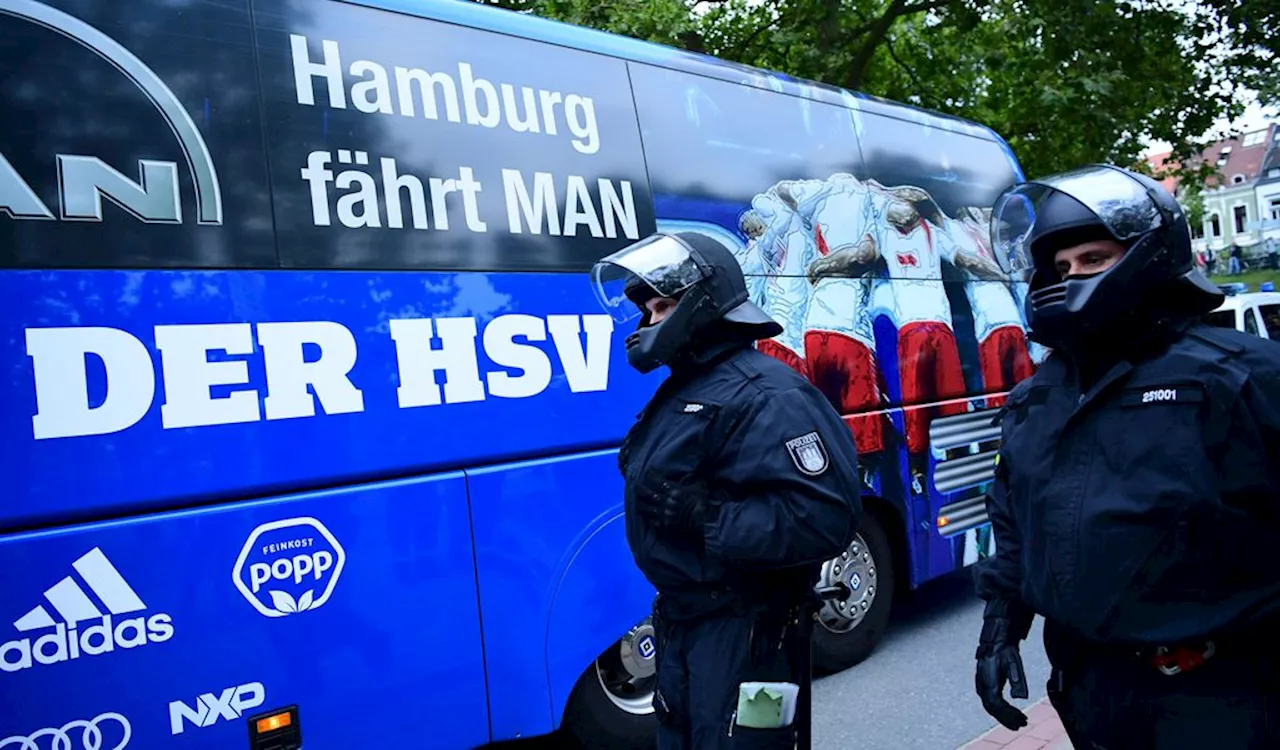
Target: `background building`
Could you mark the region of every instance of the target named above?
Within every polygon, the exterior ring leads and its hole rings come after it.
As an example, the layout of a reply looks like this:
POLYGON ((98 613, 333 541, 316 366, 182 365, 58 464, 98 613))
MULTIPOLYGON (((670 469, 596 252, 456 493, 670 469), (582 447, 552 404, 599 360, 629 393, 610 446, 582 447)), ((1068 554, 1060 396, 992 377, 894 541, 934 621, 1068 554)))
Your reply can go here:
POLYGON ((1280 126, 1271 135, 1270 145, 1254 187, 1259 220, 1255 229, 1261 232, 1263 244, 1273 248, 1280 245, 1280 126))
MULTIPOLYGON (((1206 179, 1202 194, 1204 211, 1201 225, 1192 227, 1195 252, 1211 252, 1217 261, 1215 274, 1227 271, 1229 251, 1233 245, 1240 247, 1245 258, 1250 260, 1266 255, 1269 244, 1280 243, 1280 127, 1273 123, 1263 128, 1239 134, 1212 144, 1201 153, 1199 160, 1213 165, 1214 173, 1206 179)), ((1169 167, 1169 152, 1148 155, 1148 163, 1157 175, 1169 167)), ((1173 177, 1166 177, 1162 182, 1184 199, 1186 193, 1173 177)))

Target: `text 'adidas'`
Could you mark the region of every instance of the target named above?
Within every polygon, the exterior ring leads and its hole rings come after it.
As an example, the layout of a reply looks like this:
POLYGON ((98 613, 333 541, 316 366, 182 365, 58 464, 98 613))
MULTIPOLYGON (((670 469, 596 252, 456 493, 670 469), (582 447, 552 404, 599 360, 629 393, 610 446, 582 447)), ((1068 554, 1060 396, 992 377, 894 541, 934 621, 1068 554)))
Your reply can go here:
POLYGON ((84 589, 73 576, 67 576, 44 592, 44 596, 61 621, 54 618, 42 603, 12 623, 17 631, 32 635, 0 644, 0 671, 15 672, 41 664, 47 665, 77 659, 83 655, 96 656, 120 649, 128 649, 169 640, 174 632, 171 615, 164 613, 123 618, 123 615, 145 612, 147 607, 101 550, 96 547, 72 563, 73 567, 85 583, 84 589), (85 588, 97 598, 91 599, 85 588))

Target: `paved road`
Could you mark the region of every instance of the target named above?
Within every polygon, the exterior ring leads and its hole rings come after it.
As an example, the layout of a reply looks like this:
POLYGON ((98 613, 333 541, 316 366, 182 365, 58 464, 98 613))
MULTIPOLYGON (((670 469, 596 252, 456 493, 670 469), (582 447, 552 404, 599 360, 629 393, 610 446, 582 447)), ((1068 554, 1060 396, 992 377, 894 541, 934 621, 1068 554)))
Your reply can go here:
MULTIPOLYGON (((822 678, 816 684, 814 696, 814 750, 953 750, 996 724, 986 715, 973 691, 974 652, 981 627, 982 602, 973 595, 967 570, 936 582, 899 600, 888 632, 875 652, 865 662, 841 673, 822 678)), ((1013 702, 1022 708, 1043 697, 1049 669, 1041 643, 1039 617, 1022 651, 1029 682, 1030 700, 1013 702)))

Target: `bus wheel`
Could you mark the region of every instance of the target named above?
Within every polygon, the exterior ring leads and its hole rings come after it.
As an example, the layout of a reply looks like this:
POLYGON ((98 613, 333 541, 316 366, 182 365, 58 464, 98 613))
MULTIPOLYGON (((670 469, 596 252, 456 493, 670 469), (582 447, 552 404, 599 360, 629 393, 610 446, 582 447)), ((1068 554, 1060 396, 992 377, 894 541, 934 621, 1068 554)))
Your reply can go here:
POLYGON ((656 740, 656 721, 652 705, 653 696, 656 689, 656 644, 650 619, 646 619, 598 658, 579 679, 570 696, 565 709, 564 728, 584 748, 591 750, 652 750, 656 740))
POLYGON ((894 574, 891 552, 887 536, 875 516, 867 512, 854 540, 842 555, 824 563, 818 585, 819 589, 841 584, 849 590, 845 596, 825 601, 820 611, 813 638, 813 663, 818 673, 832 673, 844 670, 864 660, 874 649, 887 627, 894 591, 894 574))

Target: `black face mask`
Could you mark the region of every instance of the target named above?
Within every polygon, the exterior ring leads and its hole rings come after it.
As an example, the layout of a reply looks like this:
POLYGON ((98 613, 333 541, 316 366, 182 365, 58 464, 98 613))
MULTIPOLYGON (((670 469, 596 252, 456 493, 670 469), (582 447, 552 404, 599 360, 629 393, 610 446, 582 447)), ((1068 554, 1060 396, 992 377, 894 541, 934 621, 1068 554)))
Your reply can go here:
POLYGON ((642 373, 648 373, 662 364, 661 362, 647 354, 650 347, 646 345, 651 336, 641 337, 653 327, 647 323, 642 323, 640 328, 628 335, 625 339, 625 346, 628 362, 633 368, 642 373))
POLYGON ((651 323, 650 313, 646 310, 637 329, 626 337, 625 344, 628 363, 640 373, 647 373, 663 365, 669 365, 680 353, 716 315, 715 303, 701 286, 694 286, 681 295, 675 308, 659 323, 651 323))

